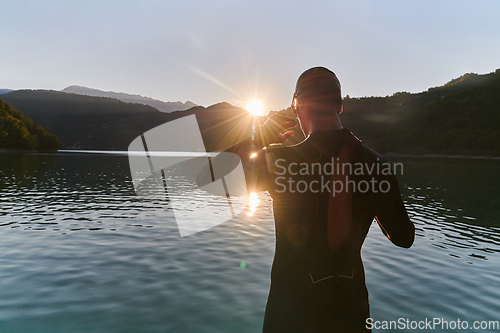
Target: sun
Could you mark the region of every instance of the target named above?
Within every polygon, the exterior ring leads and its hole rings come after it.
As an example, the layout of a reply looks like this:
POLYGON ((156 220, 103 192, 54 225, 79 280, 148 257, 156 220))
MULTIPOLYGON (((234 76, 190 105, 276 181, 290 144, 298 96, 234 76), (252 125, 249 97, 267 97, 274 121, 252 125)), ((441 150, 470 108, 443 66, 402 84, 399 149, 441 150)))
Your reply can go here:
POLYGON ((247 104, 246 109, 253 115, 258 116, 262 115, 264 111, 264 107, 262 103, 258 100, 252 100, 247 104))

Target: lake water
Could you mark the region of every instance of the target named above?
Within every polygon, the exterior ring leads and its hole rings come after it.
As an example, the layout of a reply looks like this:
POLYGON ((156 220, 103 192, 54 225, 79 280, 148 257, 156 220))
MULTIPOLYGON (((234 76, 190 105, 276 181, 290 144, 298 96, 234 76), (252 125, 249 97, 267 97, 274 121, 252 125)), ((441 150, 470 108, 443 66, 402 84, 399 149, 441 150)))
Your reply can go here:
MULTIPOLYGON (((229 221, 209 230, 180 238, 170 205, 162 201, 143 201, 135 195, 130 178, 127 156, 70 154, 49 155, 29 154, 0 154, 0 332, 260 332, 270 280, 270 270, 274 248, 274 229, 270 196, 259 192, 260 205, 253 216, 247 216, 246 211, 229 221)), ((410 249, 401 249, 392 245, 374 225, 370 231, 362 251, 366 270, 372 317, 379 321, 406 319, 412 321, 439 318, 449 321, 500 321, 500 160, 417 158, 397 158, 404 166, 404 174, 399 177, 408 211, 417 228, 415 245, 410 249)))

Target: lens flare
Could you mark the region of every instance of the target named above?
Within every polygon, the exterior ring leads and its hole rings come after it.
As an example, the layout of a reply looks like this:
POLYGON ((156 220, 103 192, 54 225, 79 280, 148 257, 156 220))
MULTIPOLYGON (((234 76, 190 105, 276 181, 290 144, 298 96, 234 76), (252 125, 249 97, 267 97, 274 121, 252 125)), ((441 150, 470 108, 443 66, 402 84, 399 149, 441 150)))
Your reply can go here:
POLYGON ((246 108, 252 115, 259 116, 263 114, 264 112, 264 107, 262 103, 258 100, 252 100, 247 104, 246 108))

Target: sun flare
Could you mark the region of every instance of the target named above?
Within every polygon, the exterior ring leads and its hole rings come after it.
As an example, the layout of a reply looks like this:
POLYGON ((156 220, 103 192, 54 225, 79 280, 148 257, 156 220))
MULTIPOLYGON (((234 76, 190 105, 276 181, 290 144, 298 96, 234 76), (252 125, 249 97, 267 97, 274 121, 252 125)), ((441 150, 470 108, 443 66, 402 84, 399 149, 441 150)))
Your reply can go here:
POLYGON ((246 109, 253 115, 258 116, 262 115, 264 111, 264 107, 261 101, 257 100, 252 100, 247 104, 246 109))

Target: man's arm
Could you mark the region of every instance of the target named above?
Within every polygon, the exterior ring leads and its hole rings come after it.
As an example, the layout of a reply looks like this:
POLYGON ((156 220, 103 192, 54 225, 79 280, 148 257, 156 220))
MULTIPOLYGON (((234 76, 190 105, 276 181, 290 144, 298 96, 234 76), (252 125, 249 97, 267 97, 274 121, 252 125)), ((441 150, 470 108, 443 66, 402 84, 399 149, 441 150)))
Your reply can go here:
MULTIPOLYGON (((415 229, 414 225, 409 218, 401 196, 398 181, 394 174, 388 175, 378 175, 376 180, 380 183, 384 181, 389 182, 389 190, 385 193, 380 191, 374 195, 375 219, 381 230, 388 239, 394 244, 401 247, 407 248, 411 247, 414 241, 415 233, 415 229)), ((385 158, 364 145, 365 156, 370 160, 379 163, 389 163, 385 158)))
POLYGON ((224 152, 234 153, 239 156, 242 162, 244 162, 250 158, 254 154, 265 147, 262 140, 257 140, 257 135, 254 136, 250 137, 228 148, 224 152))
POLYGON ((212 165, 218 165, 217 169, 219 176, 230 172, 240 163, 233 158, 232 159, 231 154, 222 154, 227 153, 236 154, 243 164, 247 186, 250 191, 257 191, 267 189, 268 182, 267 171, 267 163, 265 151, 261 149, 273 143, 283 143, 295 133, 291 131, 282 132, 297 125, 297 121, 288 117, 281 113, 274 113, 265 123, 256 130, 255 135, 244 140, 228 148, 222 153, 210 160, 197 177, 197 183, 199 187, 204 186, 218 179, 213 171, 212 165))
POLYGON ((237 154, 244 163, 249 158, 263 148, 271 144, 278 143, 283 143, 291 137, 295 133, 292 131, 284 131, 287 129, 295 127, 297 125, 297 121, 288 117, 281 113, 276 113, 268 119, 264 124, 256 129, 255 135, 244 140, 226 149, 225 152, 237 154))
POLYGON ((272 144, 278 143, 279 144, 284 142, 294 134, 294 132, 285 130, 297 126, 297 121, 288 117, 281 113, 275 113, 261 126, 256 130, 255 135, 240 142, 226 149, 225 152, 233 153, 239 156, 243 164, 247 185, 247 189, 252 192, 255 192, 268 189, 270 180, 268 166, 269 162, 266 155, 267 151, 263 149, 272 144))
POLYGON ((399 190, 399 185, 395 176, 391 174, 388 178, 390 189, 387 193, 381 193, 377 194, 376 199, 377 210, 375 219, 381 230, 392 243, 398 246, 406 248, 411 247, 414 241, 415 233, 415 229, 414 224, 410 221, 399 190))

